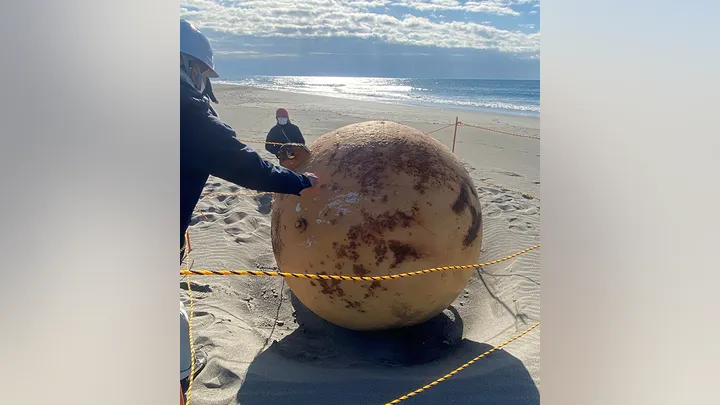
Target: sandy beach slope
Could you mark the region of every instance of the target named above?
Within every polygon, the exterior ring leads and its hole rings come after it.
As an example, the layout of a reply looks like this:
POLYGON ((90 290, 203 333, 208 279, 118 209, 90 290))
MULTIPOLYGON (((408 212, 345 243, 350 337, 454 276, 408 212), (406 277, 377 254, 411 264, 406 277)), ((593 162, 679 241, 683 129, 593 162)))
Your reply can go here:
MULTIPOLYGON (((428 323, 399 331, 362 334, 334 327, 311 313, 293 297, 282 278, 246 276, 191 276, 195 315, 193 329, 196 345, 209 354, 210 361, 193 385, 191 403, 199 405, 254 404, 384 404, 433 381, 494 346, 523 331, 540 320, 540 248, 518 257, 477 271, 469 285, 448 310, 428 323)), ((532 137, 539 137, 539 119, 468 111, 394 105, 264 90, 217 84, 214 89, 220 105, 215 106, 222 119, 235 129, 240 139, 262 141, 274 122, 275 108, 285 107, 310 143, 321 134, 351 123, 380 119, 395 121, 429 133, 454 122, 456 115, 465 123, 532 137)), ((536 139, 508 135, 468 126, 458 128, 456 153, 474 179, 481 201, 484 220, 483 252, 477 263, 492 261, 540 243, 540 142, 536 139)), ((270 239, 269 196, 213 196, 200 201, 190 229, 191 247, 190 262, 194 269, 246 269, 271 268, 275 265, 270 239)), ((453 377, 401 403, 414 404, 539 404, 540 326, 528 334, 480 360, 453 377)), ((205 193, 253 193, 211 176, 205 193)), ((454 132, 451 126, 431 134, 450 148, 454 132)), ((268 159, 275 161, 259 142, 250 145, 268 159)), ((185 277, 180 278, 180 297, 187 304, 185 277)))

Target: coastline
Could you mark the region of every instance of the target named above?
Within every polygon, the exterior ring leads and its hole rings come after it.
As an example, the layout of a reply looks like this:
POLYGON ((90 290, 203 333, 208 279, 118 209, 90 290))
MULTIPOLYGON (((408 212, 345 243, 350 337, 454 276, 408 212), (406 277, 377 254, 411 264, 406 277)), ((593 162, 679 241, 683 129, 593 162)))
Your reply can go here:
MULTIPOLYGON (((393 99, 378 97, 374 97, 340 93, 334 94, 322 94, 310 91, 304 91, 300 89, 290 89, 274 88, 258 85, 257 86, 235 82, 231 80, 219 80, 213 85, 245 88, 298 94, 356 101, 362 101, 396 105, 411 106, 416 106, 428 108, 436 108, 454 110, 461 112, 468 111, 513 116, 522 116, 536 118, 540 118, 540 112, 523 110, 515 110, 500 108, 482 107, 467 105, 449 103, 425 101, 416 101, 412 98, 405 101, 398 99, 393 99)), ((363 77, 363 79, 389 79, 387 78, 367 78, 363 77)))

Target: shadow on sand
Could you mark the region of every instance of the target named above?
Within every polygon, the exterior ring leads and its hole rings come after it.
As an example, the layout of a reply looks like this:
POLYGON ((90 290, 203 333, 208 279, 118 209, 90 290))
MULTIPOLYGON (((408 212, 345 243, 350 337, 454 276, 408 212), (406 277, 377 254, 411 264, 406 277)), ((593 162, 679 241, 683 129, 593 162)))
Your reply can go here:
MULTIPOLYGON (((357 332, 344 329, 328 323, 310 311, 291 293, 291 300, 299 327, 292 333, 257 356, 251 364, 237 397, 240 405, 261 405, 292 404, 304 405, 385 404, 442 376, 487 350, 493 346, 463 339, 463 322, 455 308, 451 307, 436 317, 423 324, 391 331, 373 332, 357 332)), ((539 393, 527 370, 519 360, 501 349, 480 360, 451 378, 403 402, 416 405, 458 404, 539 405, 539 393)))

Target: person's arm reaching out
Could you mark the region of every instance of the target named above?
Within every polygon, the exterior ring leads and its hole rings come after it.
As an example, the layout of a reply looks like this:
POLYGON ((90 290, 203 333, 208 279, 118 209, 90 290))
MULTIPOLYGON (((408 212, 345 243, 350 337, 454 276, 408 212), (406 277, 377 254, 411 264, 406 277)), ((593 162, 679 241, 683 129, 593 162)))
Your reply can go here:
POLYGON ((188 164, 215 176, 234 183, 240 186, 255 190, 299 195, 301 191, 314 185, 317 179, 313 174, 304 175, 298 174, 283 167, 274 165, 264 160, 258 153, 235 138, 235 132, 227 125, 215 117, 209 117, 209 121, 201 133, 189 133, 182 136, 181 149, 183 159, 188 164))

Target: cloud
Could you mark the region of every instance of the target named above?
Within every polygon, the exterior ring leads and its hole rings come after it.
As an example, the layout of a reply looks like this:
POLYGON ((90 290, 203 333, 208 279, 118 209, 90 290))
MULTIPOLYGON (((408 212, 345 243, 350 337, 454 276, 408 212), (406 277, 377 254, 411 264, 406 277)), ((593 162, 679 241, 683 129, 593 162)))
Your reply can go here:
POLYGON ((450 10, 474 13, 484 13, 488 14, 517 16, 521 14, 511 8, 512 5, 521 4, 528 2, 527 0, 492 0, 468 1, 463 4, 455 0, 402 0, 391 4, 392 6, 399 7, 405 7, 421 11, 429 11, 450 10))
MULTIPOLYGON (((189 20, 202 29, 211 29, 218 33, 260 37, 321 38, 339 37, 371 39, 391 44, 411 45, 447 48, 470 48, 520 54, 539 52, 540 32, 529 33, 499 29, 491 25, 472 22, 448 20, 436 21, 409 13, 401 17, 369 11, 369 8, 391 6, 399 3, 381 0, 362 1, 356 0, 304 0, 300 2, 290 2, 286 0, 231 0, 220 3, 212 0, 181 0, 181 17, 189 20)), ((462 7, 503 8, 511 5, 530 3, 534 0, 492 0, 488 1, 468 1, 462 7)), ((401 0, 401 2, 414 5, 431 4, 441 7, 451 7, 460 6, 456 0, 435 0, 431 1, 401 0)))
POLYGON ((263 53, 255 51, 241 50, 216 50, 214 53, 218 55, 229 56, 234 56, 241 57, 245 59, 250 58, 274 58, 278 57, 282 58, 293 57, 299 57, 299 54, 281 53, 263 53))
POLYGON ((350 0, 346 2, 354 7, 363 8, 381 8, 385 7, 392 2, 388 0, 350 0))

